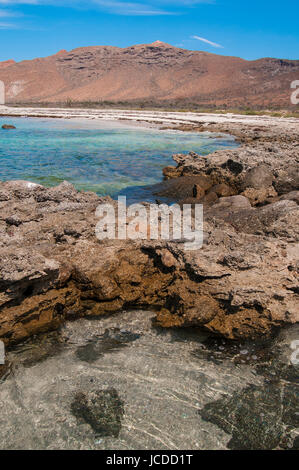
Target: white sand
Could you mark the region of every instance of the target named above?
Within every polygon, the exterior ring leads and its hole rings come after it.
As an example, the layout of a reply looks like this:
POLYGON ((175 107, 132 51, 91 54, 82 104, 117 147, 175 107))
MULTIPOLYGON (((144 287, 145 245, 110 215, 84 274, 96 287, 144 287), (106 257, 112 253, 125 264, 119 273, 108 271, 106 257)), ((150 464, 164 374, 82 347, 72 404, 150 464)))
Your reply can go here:
POLYGON ((233 114, 223 114, 180 112, 147 111, 99 109, 74 109, 52 108, 29 108, 0 106, 0 116, 15 117, 45 117, 96 121, 124 121, 133 123, 142 126, 155 126, 159 125, 175 126, 183 124, 234 123, 238 123, 246 125, 271 127, 274 126, 298 129, 299 123, 299 119, 295 118, 280 118, 268 116, 249 116, 233 114))

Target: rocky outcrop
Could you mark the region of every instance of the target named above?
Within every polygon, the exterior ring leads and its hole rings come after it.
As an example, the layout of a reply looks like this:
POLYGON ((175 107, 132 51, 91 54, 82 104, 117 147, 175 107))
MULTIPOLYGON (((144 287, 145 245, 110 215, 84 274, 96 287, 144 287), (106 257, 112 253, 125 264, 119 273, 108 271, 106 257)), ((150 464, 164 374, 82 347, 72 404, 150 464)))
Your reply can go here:
MULTIPOLYGON (((172 192, 176 199, 184 201, 186 197, 185 192, 180 192, 180 188, 183 184, 179 183, 180 177, 204 178, 208 177, 211 185, 209 189, 202 185, 206 197, 215 191, 217 196, 223 197, 237 194, 241 194, 250 200, 251 205, 258 206, 276 202, 286 195, 297 191, 299 187, 299 176, 298 167, 299 163, 298 148, 298 129, 282 127, 270 128, 269 126, 257 127, 253 125, 243 125, 239 123, 212 123, 208 125, 179 126, 178 129, 185 130, 233 133, 241 143, 241 147, 231 150, 222 150, 207 156, 202 156, 192 152, 187 155, 177 154, 172 157, 178 166, 170 166, 164 169, 165 185, 159 188, 160 194, 164 195, 165 189, 171 194, 171 188, 176 188, 172 192), (217 194, 219 184, 222 189, 221 194, 217 194)), ((206 202, 217 202, 216 196, 209 196, 206 202)), ((202 193, 201 201, 205 202, 202 193)))
POLYGON ((16 127, 12 125, 4 124, 3 126, 2 124, 2 129, 5 130, 11 130, 16 129, 16 127))
POLYGON ((274 176, 271 171, 269 167, 264 164, 259 164, 246 172, 243 183, 245 188, 253 188, 258 190, 265 189, 271 187, 273 182, 274 176))
MULTIPOLYGON (((95 235, 95 227, 98 221, 95 212, 99 204, 114 201, 86 192, 78 192, 68 182, 51 189, 26 181, 0 182, 0 338, 9 344, 20 341, 38 332, 57 327, 68 318, 111 314, 120 310, 148 307, 157 311, 157 323, 163 326, 196 326, 230 338, 247 338, 270 333, 274 328, 298 322, 299 213, 298 200, 298 136, 294 129, 267 128, 258 130, 231 123, 232 130, 243 143, 238 149, 220 151, 208 156, 194 154, 173 156, 178 166, 163 171, 168 180, 152 188, 157 197, 182 204, 204 203, 204 246, 199 251, 185 251, 184 244, 174 240, 98 241, 95 235)), ((227 124, 217 125, 213 130, 227 132, 231 127, 227 124)))
MULTIPOLYGON (((244 185, 245 177, 255 164, 254 158, 248 159, 230 155, 232 150, 226 154, 219 152, 208 158, 192 154, 187 157, 176 157, 182 175, 188 169, 187 176, 166 182, 166 191, 171 198, 174 184, 178 195, 178 184, 185 198, 208 197, 212 192, 217 199, 205 206, 204 247, 197 251, 185 251, 183 244, 176 241, 143 240, 135 241, 98 241, 95 235, 96 216, 95 211, 98 205, 111 199, 102 199, 91 193, 79 193, 68 182, 49 189, 36 184, 20 181, 8 182, 0 184, 0 338, 10 345, 36 333, 57 327, 68 318, 111 314, 120 310, 149 307, 157 311, 157 323, 163 326, 196 326, 232 338, 247 338, 270 333, 274 328, 298 321, 298 218, 297 191, 282 195, 279 201, 254 208, 245 196, 237 194, 244 185), (194 176, 190 174, 190 166, 196 170, 194 176), (227 164, 229 159, 239 165, 227 164)), ((281 173, 273 173, 276 184, 285 184, 281 173)), ((279 161, 282 172, 285 164, 279 161)))

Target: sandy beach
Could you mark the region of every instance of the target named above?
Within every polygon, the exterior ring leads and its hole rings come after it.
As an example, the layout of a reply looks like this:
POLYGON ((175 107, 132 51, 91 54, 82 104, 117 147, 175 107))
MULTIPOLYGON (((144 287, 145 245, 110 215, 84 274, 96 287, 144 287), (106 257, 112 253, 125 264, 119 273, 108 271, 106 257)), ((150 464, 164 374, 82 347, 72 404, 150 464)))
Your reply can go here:
POLYGON ((228 113, 224 114, 180 112, 140 111, 131 110, 89 109, 38 108, 0 106, 0 116, 4 117, 27 117, 46 118, 69 119, 96 121, 123 121, 144 127, 151 126, 155 127, 160 126, 166 126, 173 127, 185 125, 197 126, 199 125, 212 126, 216 124, 236 124, 248 126, 265 126, 271 128, 280 127, 278 128, 298 129, 298 118, 282 118, 267 116, 248 116, 228 113))

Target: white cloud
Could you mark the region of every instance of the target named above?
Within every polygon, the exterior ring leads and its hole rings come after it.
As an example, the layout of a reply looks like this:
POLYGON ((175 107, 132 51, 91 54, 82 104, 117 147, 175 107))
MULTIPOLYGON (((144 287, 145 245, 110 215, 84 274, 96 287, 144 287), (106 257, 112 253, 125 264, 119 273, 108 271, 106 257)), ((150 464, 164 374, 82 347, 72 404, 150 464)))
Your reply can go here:
POLYGON ((198 35, 191 36, 192 39, 195 39, 201 41, 210 45, 217 48, 224 48, 223 46, 217 43, 211 41, 205 38, 197 36, 198 35))
POLYGON ((171 10, 162 9, 155 3, 160 3, 154 1, 151 3, 141 2, 132 2, 112 0, 63 0, 65 1, 57 0, 0 0, 0 5, 7 6, 34 5, 38 6, 49 5, 59 7, 64 7, 75 8, 82 7, 85 9, 90 8, 103 10, 113 14, 122 15, 129 15, 138 16, 142 15, 146 16, 163 15, 169 15, 173 14, 171 10))
POLYGON ((0 9, 0 18, 9 17, 13 17, 20 16, 20 14, 16 12, 8 10, 0 9))
POLYGON ((121 15, 146 16, 165 15, 172 14, 172 12, 160 9, 150 4, 138 2, 130 2, 102 0, 93 0, 94 3, 100 7, 112 13, 121 15))
POLYGON ((16 27, 16 25, 8 23, 2 22, 0 22, 0 28, 1 30, 6 29, 15 29, 16 27))
MULTIPOLYGON (((201 3, 214 3, 214 0, 152 0, 132 2, 119 0, 0 0, 0 5, 12 6, 23 5, 50 5, 62 7, 71 7, 75 8, 79 7, 88 8, 95 8, 103 10, 113 14, 122 15, 144 16, 171 15, 177 14, 177 9, 183 9, 190 8, 201 3)), ((184 11, 179 10, 179 13, 184 11)))
MULTIPOLYGON (((22 16, 20 13, 8 10, 2 9, 0 9, 0 20, 8 18, 16 18, 22 16)), ((14 24, 1 21, 0 22, 0 28, 1 30, 8 29, 15 29, 17 26, 14 24)))

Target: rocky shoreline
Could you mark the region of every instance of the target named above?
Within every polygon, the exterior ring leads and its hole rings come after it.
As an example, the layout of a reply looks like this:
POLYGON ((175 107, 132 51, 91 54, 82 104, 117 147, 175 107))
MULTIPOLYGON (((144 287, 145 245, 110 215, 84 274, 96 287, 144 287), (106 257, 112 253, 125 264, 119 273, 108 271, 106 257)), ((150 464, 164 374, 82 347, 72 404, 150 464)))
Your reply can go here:
POLYGON ((165 182, 156 188, 157 197, 167 197, 180 203, 203 203, 205 218, 204 230, 205 242, 201 251, 184 251, 182 244, 174 241, 98 241, 95 236, 95 211, 98 205, 108 201, 92 193, 77 192, 68 182, 51 189, 31 183, 19 181, 0 183, 0 338, 9 346, 38 333, 57 328, 67 319, 111 314, 126 309, 148 308, 157 312, 156 323, 164 327, 199 327, 230 339, 246 339, 269 334, 277 328, 298 322, 298 242, 299 190, 298 167, 299 153, 298 124, 286 125, 284 120, 278 119, 275 125, 258 125, 245 122, 179 123, 179 129, 231 133, 243 144, 237 149, 220 151, 204 157, 194 154, 173 156, 177 166, 164 169, 165 182))

